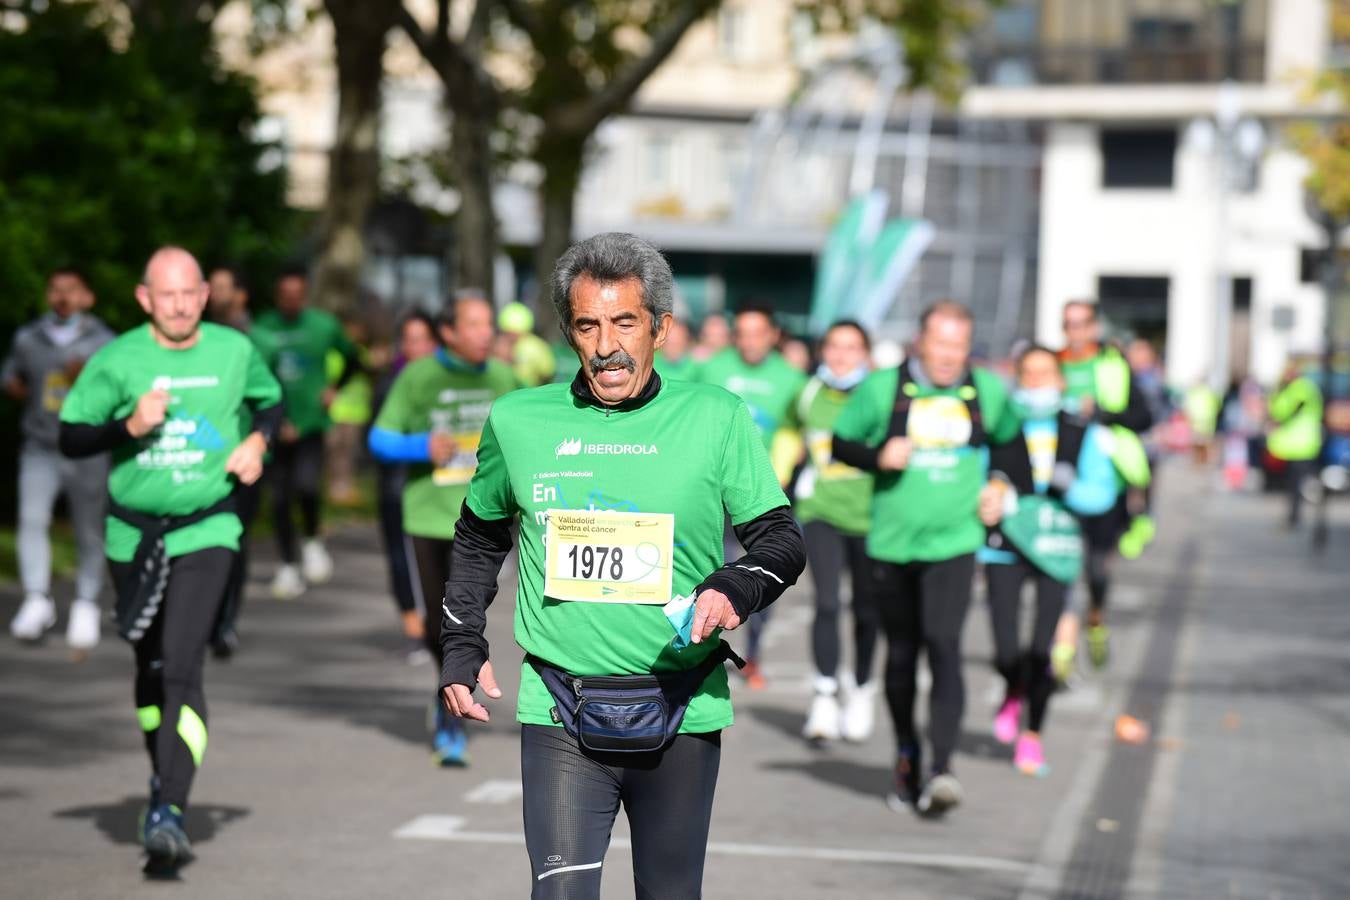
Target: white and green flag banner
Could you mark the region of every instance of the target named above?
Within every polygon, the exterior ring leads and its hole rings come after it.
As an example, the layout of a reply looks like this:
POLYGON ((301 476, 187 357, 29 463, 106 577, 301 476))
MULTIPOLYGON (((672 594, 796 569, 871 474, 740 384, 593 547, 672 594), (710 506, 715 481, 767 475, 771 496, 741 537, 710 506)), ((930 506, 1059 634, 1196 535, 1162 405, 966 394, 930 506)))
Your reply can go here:
POLYGON ((851 201, 830 233, 818 263, 809 327, 812 334, 821 335, 833 321, 852 318, 870 330, 884 320, 898 296, 900 289, 931 242, 935 231, 931 223, 921 219, 884 219, 889 197, 883 191, 874 190, 851 201))

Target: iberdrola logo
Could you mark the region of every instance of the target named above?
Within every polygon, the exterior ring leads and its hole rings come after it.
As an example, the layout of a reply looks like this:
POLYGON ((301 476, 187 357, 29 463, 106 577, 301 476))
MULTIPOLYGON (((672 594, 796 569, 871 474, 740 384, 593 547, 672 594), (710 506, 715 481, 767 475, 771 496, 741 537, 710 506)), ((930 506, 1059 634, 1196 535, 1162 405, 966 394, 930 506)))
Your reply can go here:
POLYGON ((564 439, 555 447, 555 457, 579 455, 581 451, 582 441, 578 438, 574 439, 564 439))

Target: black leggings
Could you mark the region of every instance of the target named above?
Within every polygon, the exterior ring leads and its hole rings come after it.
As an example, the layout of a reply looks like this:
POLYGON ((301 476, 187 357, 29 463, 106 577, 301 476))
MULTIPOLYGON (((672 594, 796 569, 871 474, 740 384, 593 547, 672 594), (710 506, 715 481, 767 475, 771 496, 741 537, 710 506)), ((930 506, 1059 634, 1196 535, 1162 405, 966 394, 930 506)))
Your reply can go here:
POLYGON ((378 514, 382 541, 388 563, 391 593, 400 612, 410 612, 416 609, 416 604, 409 558, 409 543, 403 530, 402 517, 402 493, 404 482, 399 466, 379 465, 378 514))
POLYGON ((440 639, 443 613, 442 609, 449 573, 452 540, 417 536, 410 536, 417 568, 417 577, 424 606, 424 639, 426 647, 436 664, 435 670, 438 680, 442 661, 442 652, 440 639))
POLYGON ((1055 679, 1050 668, 1050 651, 1058 621, 1064 609, 1068 586, 1034 568, 1020 556, 1014 563, 986 565, 988 598, 995 649, 995 667, 1006 681, 1008 698, 1025 698, 1029 704, 1028 727, 1033 732, 1041 732, 1050 698, 1055 691, 1055 679), (1028 578, 1034 579, 1036 587, 1036 603, 1031 642, 1024 652, 1021 648, 1019 624, 1022 588, 1028 578))
MULTIPOLYGON (((211 548, 172 558, 164 601, 156 618, 140 641, 133 644, 136 663, 134 696, 152 768, 161 780, 161 802, 186 808, 191 783, 205 751, 207 711, 203 691, 203 664, 205 651, 222 601, 236 552, 225 548, 211 548)), ((117 591, 127 590, 135 573, 131 563, 112 562, 109 567, 117 591)))
POLYGON ((845 535, 832 525, 819 521, 810 521, 803 526, 807 556, 815 594, 815 614, 812 630, 812 646, 817 672, 829 677, 835 677, 840 667, 840 579, 846 561, 851 581, 854 645, 854 667, 856 684, 865 684, 870 680, 874 653, 880 625, 880 615, 872 582, 872 563, 865 554, 865 536, 845 535))
POLYGON ((279 552, 283 563, 293 564, 299 559, 292 515, 292 504, 298 501, 301 513, 303 534, 307 539, 318 536, 320 523, 320 485, 324 456, 324 434, 320 432, 303 436, 293 443, 277 442, 270 467, 274 522, 279 552))
POLYGON ((560 727, 523 725, 521 749, 524 827, 532 878, 531 897, 535 900, 594 900, 599 899, 603 862, 621 803, 630 825, 636 900, 693 900, 700 897, 709 828, 720 761, 720 732, 678 735, 665 749, 648 753, 603 754, 585 751, 560 727))
POLYGON ((1114 507, 1101 515, 1081 518, 1085 544, 1086 579, 1088 588, 1090 618, 1097 620, 1104 614, 1110 583, 1110 561, 1118 546, 1119 540, 1129 527, 1130 518, 1126 497, 1123 492, 1114 507))
POLYGON ((912 756, 919 743, 914 717, 918 655, 921 647, 926 653, 932 676, 929 711, 929 729, 932 748, 932 772, 947 772, 959 735, 965 700, 960 641, 973 589, 974 554, 967 554, 937 562, 914 562, 901 565, 879 561, 875 563, 876 588, 888 645, 885 686, 899 751, 912 756))

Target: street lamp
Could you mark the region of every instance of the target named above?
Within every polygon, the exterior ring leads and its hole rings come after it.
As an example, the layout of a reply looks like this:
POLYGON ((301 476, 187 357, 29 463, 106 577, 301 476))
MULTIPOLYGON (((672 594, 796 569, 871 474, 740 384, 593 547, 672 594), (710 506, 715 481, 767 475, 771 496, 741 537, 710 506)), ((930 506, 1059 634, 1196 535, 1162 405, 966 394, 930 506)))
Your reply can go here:
POLYGON ((1197 119, 1190 123, 1185 136, 1186 144, 1199 152, 1213 156, 1214 217, 1213 268, 1215 283, 1214 344, 1209 382, 1216 392, 1223 395, 1227 390, 1231 376, 1232 277, 1228 263, 1229 223, 1229 196, 1260 158, 1265 146, 1265 132, 1259 122, 1241 116, 1241 88, 1235 81, 1227 80, 1218 85, 1214 117, 1197 119))

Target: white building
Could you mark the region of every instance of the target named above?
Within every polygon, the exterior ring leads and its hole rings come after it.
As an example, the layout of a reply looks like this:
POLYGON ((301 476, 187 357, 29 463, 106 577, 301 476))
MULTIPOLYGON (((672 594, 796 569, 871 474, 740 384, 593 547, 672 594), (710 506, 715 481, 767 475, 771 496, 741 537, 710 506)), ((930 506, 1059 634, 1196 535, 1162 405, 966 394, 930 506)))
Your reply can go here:
POLYGON ((1322 65, 1328 45, 1328 12, 1322 0, 1272 0, 1268 2, 1072 2, 1013 3, 979 52, 989 84, 970 90, 961 106, 968 116, 1015 118, 1044 123, 1036 330, 1039 339, 1057 343, 1061 307, 1071 297, 1098 297, 1105 317, 1121 331, 1139 333, 1165 341, 1169 382, 1181 387, 1202 379, 1224 384, 1224 303, 1232 300, 1227 356, 1236 375, 1249 371, 1265 383, 1277 379, 1287 354, 1320 349, 1324 302, 1306 257, 1325 240, 1304 210, 1302 182, 1307 166, 1284 142, 1281 129, 1301 110, 1299 96, 1312 72, 1322 65), (1220 190, 1221 165, 1229 175, 1229 189, 1220 190), (1229 279, 1231 299, 1223 297, 1222 280, 1229 279))

